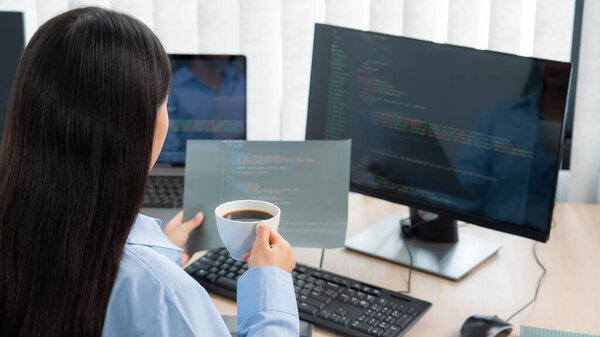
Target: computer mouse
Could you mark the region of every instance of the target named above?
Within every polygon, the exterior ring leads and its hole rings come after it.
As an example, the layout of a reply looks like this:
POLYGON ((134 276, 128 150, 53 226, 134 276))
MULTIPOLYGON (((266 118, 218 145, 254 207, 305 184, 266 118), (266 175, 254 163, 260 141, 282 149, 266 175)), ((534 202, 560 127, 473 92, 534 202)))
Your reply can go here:
POLYGON ((460 337, 508 337, 512 331, 513 328, 511 324, 495 316, 490 316, 474 315, 465 320, 460 331, 460 337))

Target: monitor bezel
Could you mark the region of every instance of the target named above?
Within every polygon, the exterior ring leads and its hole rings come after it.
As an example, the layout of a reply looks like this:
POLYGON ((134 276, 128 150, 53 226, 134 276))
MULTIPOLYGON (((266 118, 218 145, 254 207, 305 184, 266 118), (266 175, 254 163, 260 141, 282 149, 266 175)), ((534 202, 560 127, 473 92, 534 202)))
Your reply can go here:
MULTIPOLYGON (((393 194, 388 194, 350 181, 350 191, 392 202, 450 217, 454 219, 487 228, 520 236, 542 242, 546 242, 549 240, 554 210, 558 176, 562 162, 562 158, 565 129, 569 103, 571 97, 573 69, 571 62, 548 60, 565 64, 569 64, 569 85, 567 91, 567 97, 565 101, 565 106, 556 156, 557 160, 554 170, 554 175, 551 199, 548 211, 546 231, 542 231, 521 225, 503 221, 448 208, 423 201, 393 194)), ((538 60, 546 60, 548 59, 529 57, 488 50, 484 50, 449 44, 437 43, 429 41, 369 31, 318 23, 315 24, 314 41, 316 41, 319 27, 335 29, 339 29, 384 36, 393 38, 411 40, 441 48, 457 48, 483 54, 492 54, 505 56, 538 60)), ((312 70, 315 60, 314 42, 313 47, 310 84, 308 106, 310 108, 312 85, 315 79, 312 70)), ((307 118, 305 139, 323 139, 323 137, 315 138, 309 131, 310 109, 307 110, 307 118)))
MULTIPOLYGON (((175 54, 169 53, 168 56, 170 62, 174 60, 190 60, 199 58, 202 59, 209 59, 212 57, 221 57, 225 56, 232 57, 232 60, 243 61, 244 65, 243 73, 246 79, 246 90, 245 94, 246 100, 245 112, 244 131, 244 138, 238 140, 247 140, 248 136, 248 78, 247 73, 248 65, 246 56, 242 54, 175 54)), ((157 164, 160 164, 162 166, 169 165, 167 166, 185 167, 185 159, 182 161, 159 161, 157 158, 157 164)), ((162 155, 162 148, 158 158, 162 155)))

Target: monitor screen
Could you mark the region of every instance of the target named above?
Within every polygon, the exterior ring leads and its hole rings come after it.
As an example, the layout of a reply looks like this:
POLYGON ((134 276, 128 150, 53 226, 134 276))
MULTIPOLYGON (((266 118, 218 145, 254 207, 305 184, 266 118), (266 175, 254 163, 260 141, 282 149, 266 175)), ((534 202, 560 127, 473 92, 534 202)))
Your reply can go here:
POLYGON ((306 139, 352 139, 351 190, 445 215, 480 225, 542 241, 548 239, 556 180, 560 158, 559 152, 570 73, 570 64, 473 49, 318 24, 315 32, 306 139))
POLYGON ((20 57, 24 47, 24 38, 23 15, 21 12, 0 12, 0 42, 1 46, 0 51, 0 143, 2 139, 9 96, 20 57))
POLYGON ((158 162, 180 164, 185 163, 185 152, 187 139, 246 139, 246 57, 238 55, 170 55, 173 70, 167 107, 169 116, 169 129, 158 162))

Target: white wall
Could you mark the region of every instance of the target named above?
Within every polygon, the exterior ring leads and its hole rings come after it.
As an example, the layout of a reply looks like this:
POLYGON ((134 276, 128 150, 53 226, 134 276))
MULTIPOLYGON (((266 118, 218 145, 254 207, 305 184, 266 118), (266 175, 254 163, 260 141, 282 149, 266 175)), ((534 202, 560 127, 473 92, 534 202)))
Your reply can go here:
MULTIPOLYGON (((153 0, 0 0, 0 10, 20 10, 25 12, 26 36, 28 40, 39 25, 52 16, 67 9, 87 4, 105 6, 134 15, 150 26, 161 39, 169 53, 242 53, 248 57, 248 138, 253 139, 269 139, 303 140, 305 129, 314 23, 321 22, 479 48, 564 61, 570 61, 570 54, 573 14, 575 0, 153 0)), ((574 132, 570 200, 596 203, 600 158, 600 35, 594 32, 600 31, 600 1, 588 0, 584 12, 584 22, 574 132)))

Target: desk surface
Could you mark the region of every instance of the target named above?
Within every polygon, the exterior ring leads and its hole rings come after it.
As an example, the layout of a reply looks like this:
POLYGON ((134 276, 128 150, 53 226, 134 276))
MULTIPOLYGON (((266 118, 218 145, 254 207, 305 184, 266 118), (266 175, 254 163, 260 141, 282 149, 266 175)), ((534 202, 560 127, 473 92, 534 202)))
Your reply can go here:
MULTIPOLYGON (((590 334, 600 334, 600 205, 558 204, 555 208, 556 227, 552 229, 548 243, 537 245, 538 256, 548 270, 540 290, 537 302, 512 319, 517 336, 520 325, 525 325, 590 334)), ((532 252, 533 241, 472 225, 459 227, 459 230, 500 242, 503 246, 500 252, 475 269, 460 281, 454 282, 427 274, 413 271, 411 296, 432 302, 434 307, 404 336, 409 337, 421 336, 456 337, 464 319, 474 314, 496 315, 505 319, 531 299, 541 272, 534 259, 532 252)), ((323 269, 396 291, 405 290, 408 274, 408 268, 343 249, 332 249, 325 252, 323 269)), ((349 199, 349 210, 348 237, 390 214, 408 215, 408 208, 403 206, 352 193, 349 199)), ((321 254, 318 249, 294 248, 294 255, 299 262, 317 266, 321 254)), ((235 302, 215 295, 210 295, 221 314, 236 314, 235 302)), ((317 327, 313 336, 337 336, 331 332, 317 327)))

